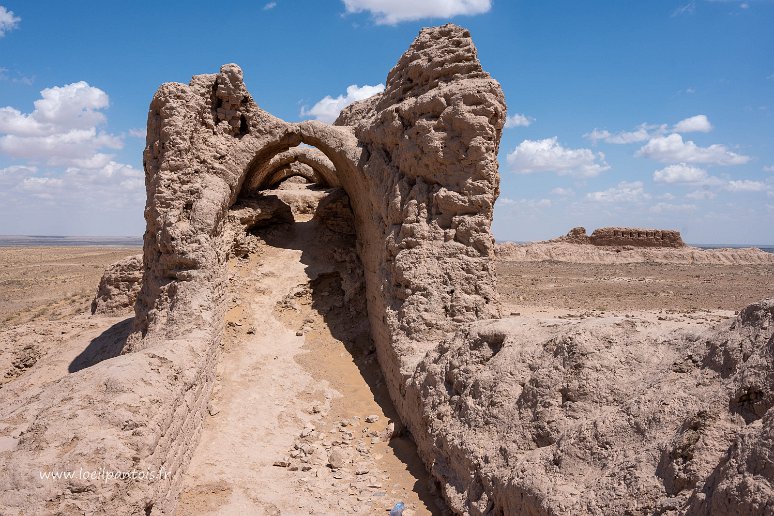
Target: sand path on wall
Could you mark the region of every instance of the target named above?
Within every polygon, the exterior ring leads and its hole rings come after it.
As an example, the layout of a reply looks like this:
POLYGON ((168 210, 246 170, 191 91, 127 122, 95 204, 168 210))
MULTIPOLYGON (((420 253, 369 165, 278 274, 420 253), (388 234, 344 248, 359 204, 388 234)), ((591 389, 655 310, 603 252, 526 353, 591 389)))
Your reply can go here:
POLYGON ((248 258, 230 262, 232 306, 226 317, 227 330, 210 412, 184 481, 177 513, 186 515, 209 514, 385 514, 398 501, 403 501, 413 514, 438 514, 437 498, 429 492, 427 477, 410 440, 404 437, 389 438, 389 421, 396 416, 388 397, 368 337, 348 334, 337 321, 351 328, 355 323, 341 312, 341 293, 326 263, 302 264, 302 257, 314 254, 316 222, 304 221, 281 231, 286 231, 284 248, 265 246, 248 258))

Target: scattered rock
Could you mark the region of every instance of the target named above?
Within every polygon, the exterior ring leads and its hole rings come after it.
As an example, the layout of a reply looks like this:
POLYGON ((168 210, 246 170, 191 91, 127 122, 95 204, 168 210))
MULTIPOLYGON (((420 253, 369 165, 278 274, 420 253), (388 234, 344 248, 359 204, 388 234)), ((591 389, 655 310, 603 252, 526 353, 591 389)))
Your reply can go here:
POLYGON ((342 468, 346 465, 346 460, 345 455, 338 449, 336 449, 329 454, 328 461, 327 465, 334 469, 334 470, 342 468))

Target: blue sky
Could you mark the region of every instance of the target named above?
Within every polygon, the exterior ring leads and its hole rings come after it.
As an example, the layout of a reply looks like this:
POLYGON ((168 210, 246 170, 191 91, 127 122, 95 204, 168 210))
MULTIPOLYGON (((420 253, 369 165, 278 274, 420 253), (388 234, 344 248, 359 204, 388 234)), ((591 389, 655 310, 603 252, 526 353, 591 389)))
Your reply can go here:
POLYGON ((187 82, 193 74, 216 72, 222 63, 236 62, 243 68, 247 85, 260 107, 291 122, 313 117, 328 120, 348 101, 374 93, 421 27, 453 21, 470 29, 484 67, 504 88, 511 121, 503 133, 500 156, 501 196, 496 208, 494 230, 497 240, 551 239, 574 226, 622 225, 676 228, 692 243, 773 244, 774 235, 774 2, 767 0, 544 1, 464 0, 304 0, 198 2, 0 1, 0 234, 139 235, 144 231, 142 153, 147 106, 156 88, 165 81, 187 82))

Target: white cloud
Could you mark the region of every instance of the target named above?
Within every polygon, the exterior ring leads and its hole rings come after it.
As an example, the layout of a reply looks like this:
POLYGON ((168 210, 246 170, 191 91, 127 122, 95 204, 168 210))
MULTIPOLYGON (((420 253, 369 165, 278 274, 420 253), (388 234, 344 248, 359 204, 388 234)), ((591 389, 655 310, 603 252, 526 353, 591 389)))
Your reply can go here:
POLYGON ((505 197, 502 197, 497 200, 501 205, 535 209, 540 208, 547 208, 553 206, 553 201, 545 198, 539 199, 528 199, 524 198, 520 199, 513 199, 505 197))
POLYGON ((557 137, 540 140, 524 140, 506 157, 511 170, 517 173, 550 172, 555 172, 561 175, 570 175, 580 177, 594 177, 609 169, 609 165, 605 162, 603 153, 595 153, 588 149, 576 149, 566 148, 559 144, 557 137))
POLYGON ((624 181, 615 186, 603 191, 591 192, 586 195, 587 199, 596 202, 613 203, 624 202, 629 203, 640 202, 650 198, 650 195, 644 191, 644 183, 641 181, 628 182, 624 181))
POLYGON ((109 106, 109 97, 105 92, 81 81, 59 87, 47 88, 41 91, 41 98, 34 102, 34 109, 29 115, 9 106, 0 108, 0 153, 13 157, 60 166, 103 167, 113 157, 100 151, 104 149, 120 149, 123 143, 120 137, 106 133, 97 128, 107 122, 103 110, 109 106))
POLYGON ((0 107, 0 155, 25 160, 25 163, 0 169, 0 232, 11 234, 27 231, 44 231, 82 234, 86 231, 117 234, 138 231, 145 196, 144 171, 131 165, 116 162, 107 150, 122 148, 122 139, 99 129, 108 121, 103 111, 110 104, 107 93, 82 82, 42 90, 32 112, 24 113, 13 107, 0 107))
POLYGON ((686 198, 692 200, 710 200, 716 198, 716 193, 712 191, 705 189, 700 189, 702 190, 697 190, 690 192, 685 195, 686 198))
POLYGON ((486 13, 491 9, 492 1, 488 0, 343 0, 347 13, 370 12, 377 24, 393 25, 401 22, 417 20, 425 18, 448 18, 460 15, 473 15, 486 13))
POLYGON ((309 109, 301 108, 301 117, 313 117, 318 120, 328 123, 333 123, 336 119, 343 108, 357 101, 362 100, 384 91, 384 84, 379 84, 374 86, 368 85, 361 86, 353 85, 348 86, 346 95, 340 95, 335 98, 330 96, 326 96, 309 109))
POLYGON ((688 165, 684 163, 674 165, 670 165, 653 173, 653 181, 663 183, 702 183, 708 179, 708 173, 703 169, 688 165))
POLYGON ((506 118, 505 128, 522 127, 526 127, 530 125, 534 122, 534 119, 525 115, 521 114, 515 114, 506 118))
POLYGON ((3 6, 0 6, 0 37, 2 37, 8 32, 16 28, 21 20, 22 19, 14 15, 14 13, 3 6))
POLYGON ((18 71, 12 71, 7 68, 0 67, 0 81, 5 81, 13 83, 28 85, 32 85, 34 81, 34 76, 28 76, 24 75, 18 71))
POLYGON ((551 190, 550 193, 561 197, 566 197, 574 195, 574 191, 572 189, 560 187, 556 187, 551 190))
POLYGON ((768 165, 770 166, 765 166, 763 167, 763 171, 768 172, 774 172, 774 165, 768 165))
POLYGON ((687 14, 694 14, 696 6, 695 1, 692 1, 680 6, 673 11, 671 15, 673 17, 675 17, 687 14))
MULTIPOLYGON (((633 131, 624 131, 613 133, 607 130, 595 129, 583 136, 596 144, 600 141, 612 144, 628 144, 642 142, 666 134, 668 130, 668 125, 664 124, 650 124, 644 123, 637 126, 633 131)), ((672 132, 682 133, 693 132, 709 132, 713 128, 706 115, 700 114, 680 121, 673 127, 672 132)))
POLYGON ((93 209, 110 210, 133 207, 140 213, 145 195, 144 172, 129 165, 111 161, 98 168, 89 168, 69 167, 63 171, 51 170, 41 170, 35 167, 19 166, 0 170, 0 184, 4 193, 11 197, 3 203, 28 203, 30 199, 45 200, 48 204, 60 207, 75 206, 85 206, 93 209))
POLYGON ((145 139, 146 137, 146 129, 144 128, 133 128, 128 130, 129 137, 130 136, 136 138, 145 139))
POLYGON ((263 10, 270 10, 276 7, 277 6, 277 2, 275 1, 270 1, 264 5, 263 10))
POLYGON ((697 206, 693 204, 675 204, 671 203, 659 202, 648 209, 653 213, 685 212, 695 211, 697 208, 697 206))
POLYGON ((612 133, 607 130, 602 130, 596 129, 588 133, 583 136, 596 144, 600 141, 613 144, 627 144, 645 141, 657 135, 663 134, 668 126, 664 125, 641 124, 632 131, 624 131, 616 133, 612 133))
POLYGON ((728 182, 725 188, 731 192, 757 192, 766 191, 768 188, 764 182, 751 180, 732 180, 728 182))
POLYGON ((705 133, 710 132, 713 128, 706 115, 700 114, 680 121, 674 126, 673 131, 677 133, 697 132, 701 132, 705 133))
POLYGON ((667 136, 661 136, 655 137, 637 151, 636 156, 647 157, 665 163, 702 163, 720 165, 735 165, 747 163, 750 158, 730 151, 725 145, 716 144, 705 147, 697 146, 692 140, 684 141, 681 135, 674 133, 667 136))

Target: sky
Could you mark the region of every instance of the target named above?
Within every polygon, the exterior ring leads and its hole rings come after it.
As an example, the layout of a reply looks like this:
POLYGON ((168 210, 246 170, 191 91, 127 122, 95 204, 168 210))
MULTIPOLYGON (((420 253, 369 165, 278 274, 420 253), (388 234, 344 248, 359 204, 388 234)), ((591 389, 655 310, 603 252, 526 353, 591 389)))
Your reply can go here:
POLYGON ((157 87, 164 82, 188 82, 192 75, 216 72, 223 63, 235 62, 242 67, 248 89, 260 107, 287 121, 333 120, 345 104, 382 91, 386 75, 423 27, 453 22, 470 29, 484 69, 501 83, 509 109, 499 154, 501 189, 492 229, 497 241, 550 239, 575 227, 628 226, 679 229, 688 243, 774 245, 774 19, 774 0, 597 0, 591 3, 574 0, 241 0, 170 2, 135 0, 131 2, 0 0, 0 234, 141 236, 145 195, 142 161, 148 105, 157 87))

